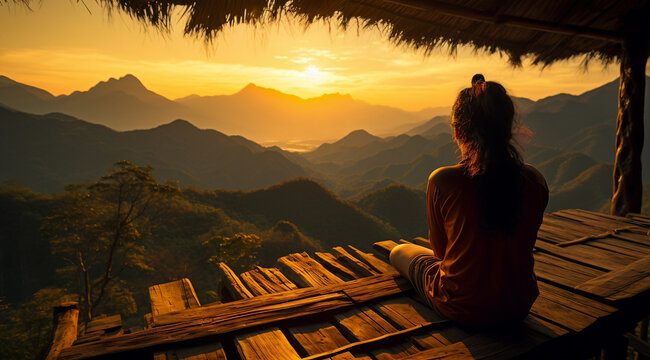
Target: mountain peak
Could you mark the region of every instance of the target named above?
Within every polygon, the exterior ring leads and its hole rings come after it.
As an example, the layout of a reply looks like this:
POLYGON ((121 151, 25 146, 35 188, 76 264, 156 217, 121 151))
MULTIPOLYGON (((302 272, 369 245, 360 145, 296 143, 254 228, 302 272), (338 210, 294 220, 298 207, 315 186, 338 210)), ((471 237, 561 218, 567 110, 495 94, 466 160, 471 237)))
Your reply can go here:
POLYGON ((381 140, 381 138, 371 134, 365 130, 359 129, 351 132, 347 135, 334 143, 337 144, 351 146, 363 146, 369 143, 377 140, 381 140))
POLYGON ((190 129, 192 130, 196 130, 198 129, 195 125, 188 121, 183 119, 177 119, 169 123, 158 126, 157 128, 173 129, 182 130, 190 129))
POLYGON ((124 76, 116 79, 112 77, 105 81, 101 81, 89 90, 89 92, 101 92, 122 91, 128 94, 138 94, 144 92, 149 92, 146 88, 138 78, 131 74, 128 74, 124 76))

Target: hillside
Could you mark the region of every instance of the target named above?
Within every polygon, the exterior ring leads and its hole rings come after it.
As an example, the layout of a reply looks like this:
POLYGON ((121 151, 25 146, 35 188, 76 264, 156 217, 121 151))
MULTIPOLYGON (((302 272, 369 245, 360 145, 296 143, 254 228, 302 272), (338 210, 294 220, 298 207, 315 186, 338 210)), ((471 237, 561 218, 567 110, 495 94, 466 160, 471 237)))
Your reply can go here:
POLYGON ((214 130, 201 130, 186 121, 178 120, 152 129, 123 132, 118 132, 104 126, 92 124, 63 114, 32 115, 0 107, 0 181, 16 180, 38 191, 62 191, 65 184, 85 182, 96 178, 118 160, 125 159, 140 164, 149 164, 155 168, 155 175, 162 180, 177 180, 183 185, 191 185, 206 188, 223 188, 246 189, 264 187, 286 179, 307 175, 306 171, 300 166, 287 159, 281 152, 266 149, 247 139, 237 136, 229 136, 214 130))
POLYGON ((262 142, 274 141, 278 142, 299 139, 327 139, 340 137, 354 129, 364 129, 377 133, 391 133, 397 128, 416 123, 438 114, 441 110, 437 108, 428 108, 415 113, 388 106, 367 104, 348 95, 329 94, 307 99, 251 84, 230 95, 202 96, 192 95, 173 100, 168 99, 146 88, 139 79, 130 74, 119 78, 112 78, 100 82, 86 91, 75 91, 68 95, 55 96, 41 89, 14 81, 6 77, 0 77, 0 104, 20 111, 42 115, 53 112, 60 112, 121 131, 152 128, 179 118, 187 119, 199 127, 213 129, 229 134, 237 134, 262 142))
POLYGON ((217 190, 213 191, 187 190, 188 195, 195 201, 223 209, 234 219, 250 221, 262 228, 269 228, 283 220, 292 222, 306 235, 318 240, 325 248, 342 244, 351 244, 358 248, 369 249, 375 239, 391 239, 399 236, 394 227, 359 209, 351 203, 341 199, 321 185, 311 180, 302 178, 288 181, 263 189, 251 191, 231 191, 217 190))
POLYGON ((357 202, 359 207, 394 226, 400 234, 402 238, 408 239, 418 236, 422 236, 427 237, 428 227, 427 223, 426 196, 425 192, 412 189, 402 185, 394 184, 370 193, 366 195, 357 202))

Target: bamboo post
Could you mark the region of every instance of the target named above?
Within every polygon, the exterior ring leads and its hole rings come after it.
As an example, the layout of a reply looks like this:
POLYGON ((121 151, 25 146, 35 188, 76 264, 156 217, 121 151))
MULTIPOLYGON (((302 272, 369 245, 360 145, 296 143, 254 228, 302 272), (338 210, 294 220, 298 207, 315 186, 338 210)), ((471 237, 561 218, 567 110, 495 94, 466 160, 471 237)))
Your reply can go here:
POLYGON ((632 14, 624 22, 624 39, 621 44, 620 67, 620 75, 616 139, 616 153, 613 178, 613 192, 610 213, 614 215, 624 216, 630 212, 639 213, 641 208, 642 185, 641 156, 644 139, 644 126, 643 122, 645 81, 645 71, 648 54, 648 34, 647 25, 638 13, 644 13, 640 11, 632 14))
POLYGON ((78 304, 75 302, 66 302, 54 308, 54 319, 52 345, 45 360, 52 360, 57 359, 61 351, 66 348, 71 346, 77 338, 77 326, 79 313, 78 304))

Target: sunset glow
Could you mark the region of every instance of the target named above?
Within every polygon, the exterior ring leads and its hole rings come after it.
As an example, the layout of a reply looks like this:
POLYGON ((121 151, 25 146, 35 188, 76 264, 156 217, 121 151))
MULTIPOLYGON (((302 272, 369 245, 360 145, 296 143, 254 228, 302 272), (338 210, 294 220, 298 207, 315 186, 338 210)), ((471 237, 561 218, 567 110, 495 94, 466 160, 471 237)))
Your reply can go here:
POLYGON ((428 57, 419 52, 392 45, 379 30, 350 28, 346 31, 330 28, 329 23, 316 23, 306 30, 293 19, 286 19, 280 23, 259 28, 242 25, 227 29, 208 47, 202 41, 182 36, 180 13, 174 22, 174 31, 168 34, 149 28, 120 13, 113 13, 111 17, 94 2, 87 2, 89 10, 75 2, 61 1, 33 2, 31 11, 20 5, 0 6, 0 73, 17 81, 43 88, 57 95, 90 88, 99 81, 129 73, 134 74, 151 90, 172 99, 192 94, 211 95, 236 93, 249 82, 306 98, 332 93, 350 94, 355 98, 371 103, 389 105, 413 111, 428 107, 449 106, 458 90, 466 85, 474 73, 483 72, 487 78, 501 81, 514 95, 537 99, 560 92, 581 93, 618 77, 616 64, 603 69, 600 64, 593 64, 588 72, 581 71, 580 59, 559 63, 544 70, 526 65, 521 68, 511 68, 506 59, 495 55, 482 55, 461 47, 454 58, 438 50, 428 57))

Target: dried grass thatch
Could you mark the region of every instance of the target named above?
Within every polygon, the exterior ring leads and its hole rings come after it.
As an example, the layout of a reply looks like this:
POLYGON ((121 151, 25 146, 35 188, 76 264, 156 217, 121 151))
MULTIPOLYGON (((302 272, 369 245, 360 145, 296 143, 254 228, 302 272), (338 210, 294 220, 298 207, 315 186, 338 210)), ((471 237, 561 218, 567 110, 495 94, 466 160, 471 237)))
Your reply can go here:
MULTIPOLYGON (((263 24, 276 20, 285 15, 294 15, 307 25, 319 20, 329 20, 344 28, 353 21, 364 27, 377 26, 386 31, 389 38, 396 43, 423 50, 427 53, 436 48, 447 48, 452 54, 459 45, 468 45, 479 51, 491 53, 500 52, 507 54, 512 64, 519 65, 523 57, 531 57, 533 64, 547 65, 556 61, 584 55, 586 60, 597 59, 607 63, 619 57, 626 21, 629 16, 643 17, 650 24, 650 0, 534 0, 520 1, 444 0, 224 0, 96 0, 110 10, 119 9, 142 21, 164 29, 169 28, 173 11, 180 9, 186 17, 185 33, 210 40, 226 26, 240 23, 263 24)), ((649 25, 635 30, 648 39, 649 25)))
MULTIPOLYGON (((548 65, 556 61, 583 55, 586 63, 593 58, 608 63, 620 57, 624 33, 634 32, 648 42, 650 37, 650 0, 528 0, 524 1, 498 0, 262 0, 94 0, 110 11, 121 10, 145 23, 167 31, 170 27, 173 14, 180 10, 186 19, 184 33, 210 41, 227 26, 243 23, 261 25, 275 21, 286 15, 292 15, 307 25, 320 20, 330 21, 344 28, 353 23, 363 27, 380 27, 394 43, 422 50, 427 53, 437 48, 447 49, 452 55, 459 45, 467 45, 480 52, 507 54, 512 65, 520 65, 523 57, 530 57, 534 65, 548 65)), ((0 0, 0 5, 13 2, 29 4, 31 0, 0 0)), ((81 3, 88 0, 76 0, 81 3)))

